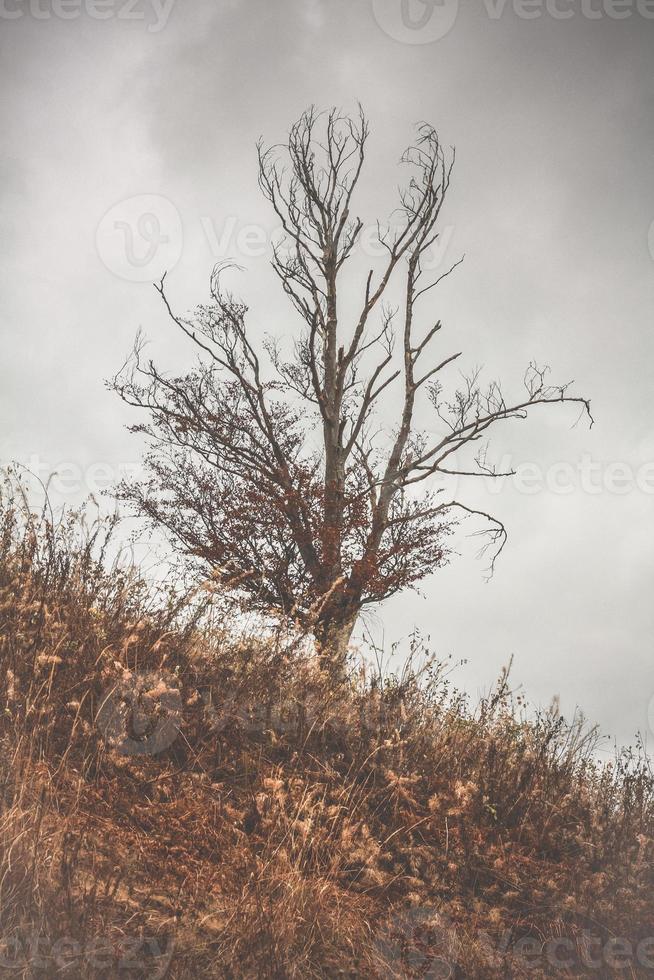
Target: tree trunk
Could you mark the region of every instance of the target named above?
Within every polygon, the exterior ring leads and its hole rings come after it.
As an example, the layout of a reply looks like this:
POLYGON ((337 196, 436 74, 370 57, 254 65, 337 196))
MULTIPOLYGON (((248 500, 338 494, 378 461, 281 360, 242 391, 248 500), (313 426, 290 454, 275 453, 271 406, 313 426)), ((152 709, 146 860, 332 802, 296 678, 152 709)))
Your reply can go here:
POLYGON ((317 624, 314 634, 320 662, 324 670, 337 681, 345 680, 345 669, 350 640, 358 617, 359 609, 339 614, 325 614, 317 624))

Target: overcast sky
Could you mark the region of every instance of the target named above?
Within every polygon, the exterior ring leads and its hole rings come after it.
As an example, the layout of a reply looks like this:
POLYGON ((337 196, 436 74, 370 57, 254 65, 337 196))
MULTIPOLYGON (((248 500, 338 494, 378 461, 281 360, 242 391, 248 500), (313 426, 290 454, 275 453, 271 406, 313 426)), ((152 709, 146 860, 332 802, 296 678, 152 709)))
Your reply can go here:
POLYGON ((387 647, 419 626, 439 653, 469 660, 456 677, 474 695, 486 688, 512 654, 515 679, 537 705, 558 694, 567 713, 577 705, 621 742, 648 731, 648 712, 654 692, 653 626, 654 382, 654 0, 484 0, 274 0, 0 0, 1 254, 0 457, 66 473, 55 493, 71 502, 139 460, 139 446, 124 430, 129 413, 102 385, 119 366, 141 326, 162 368, 176 369, 189 355, 168 325, 149 281, 169 267, 169 294, 182 310, 207 299, 207 279, 214 263, 230 254, 246 268, 234 286, 250 301, 252 330, 289 332, 287 309, 267 264, 266 242, 276 225, 256 186, 255 140, 277 141, 306 105, 365 107, 373 127, 360 205, 364 221, 386 216, 395 203, 398 158, 417 120, 428 119, 458 152, 454 182, 443 219, 442 262, 466 252, 465 262, 431 303, 446 328, 438 338, 444 354, 463 349, 467 366, 480 363, 514 391, 530 358, 551 363, 554 380, 569 381, 592 398, 596 426, 576 425, 574 408, 547 411, 503 430, 490 449, 520 468, 520 480, 458 486, 459 498, 495 512, 507 526, 510 539, 491 583, 485 584, 474 538, 458 537, 459 559, 424 583, 424 596, 407 594, 391 602, 368 622, 387 647))

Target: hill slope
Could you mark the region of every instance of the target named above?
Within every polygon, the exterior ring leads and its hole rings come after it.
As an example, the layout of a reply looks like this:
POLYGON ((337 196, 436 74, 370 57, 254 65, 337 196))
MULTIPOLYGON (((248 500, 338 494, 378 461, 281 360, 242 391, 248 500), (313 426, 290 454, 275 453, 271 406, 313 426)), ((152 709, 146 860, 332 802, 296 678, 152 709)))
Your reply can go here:
POLYGON ((625 755, 604 768, 593 762, 593 738, 552 712, 528 721, 502 677, 493 696, 473 707, 450 687, 444 667, 431 661, 384 679, 356 669, 342 691, 329 690, 304 644, 273 638, 230 639, 198 596, 157 595, 133 570, 105 566, 102 528, 83 529, 75 515, 56 526, 28 513, 12 487, 5 495, 0 522, 0 938, 0 967, 15 976, 115 977, 438 977, 645 976, 654 974, 654 805, 652 774, 644 757, 625 755))

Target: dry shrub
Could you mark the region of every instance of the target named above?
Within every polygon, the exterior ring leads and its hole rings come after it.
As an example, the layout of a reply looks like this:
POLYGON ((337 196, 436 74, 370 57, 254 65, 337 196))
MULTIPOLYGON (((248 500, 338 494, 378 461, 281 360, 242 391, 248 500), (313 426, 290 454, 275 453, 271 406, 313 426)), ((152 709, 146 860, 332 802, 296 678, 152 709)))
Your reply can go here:
POLYGON ((577 721, 567 725, 556 709, 531 717, 502 676, 493 694, 473 707, 451 687, 446 667, 427 657, 417 642, 400 676, 357 666, 341 689, 330 687, 303 639, 272 631, 238 638, 218 619, 212 590, 191 593, 149 586, 134 568, 107 559, 114 522, 86 524, 82 515, 31 514, 16 482, 8 480, 0 514, 0 921, 0 962, 16 976, 116 977, 532 977, 585 975, 553 957, 584 959, 589 941, 598 964, 585 974, 610 977, 648 975, 646 953, 654 963, 654 843, 653 779, 644 753, 623 753, 607 766, 597 763, 596 736, 577 721), (179 698, 181 727, 171 732, 162 725, 168 698, 179 698), (114 725, 125 724, 125 740, 107 740, 106 711, 114 725), (130 684, 146 675, 143 696, 129 708, 130 684), (620 967, 615 940, 633 944, 620 967))

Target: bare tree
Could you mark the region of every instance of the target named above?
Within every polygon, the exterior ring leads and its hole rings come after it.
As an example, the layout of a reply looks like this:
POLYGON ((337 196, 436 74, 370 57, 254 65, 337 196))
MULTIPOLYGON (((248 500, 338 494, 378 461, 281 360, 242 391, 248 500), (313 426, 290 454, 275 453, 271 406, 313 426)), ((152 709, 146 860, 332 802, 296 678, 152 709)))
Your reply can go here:
POLYGON ((431 355, 442 322, 429 314, 427 297, 453 269, 428 277, 425 258, 439 237, 439 219, 452 174, 455 153, 446 154, 433 127, 423 123, 401 161, 409 176, 400 196, 395 231, 376 226, 384 253, 383 268, 367 272, 355 316, 343 317, 342 275, 361 237, 364 223, 352 213, 353 196, 362 172, 369 129, 362 110, 354 119, 335 110, 321 115, 310 109, 294 124, 284 147, 258 148, 260 187, 283 225, 284 238, 273 246, 273 268, 301 321, 292 353, 284 355, 278 342, 269 338, 257 351, 246 323, 247 307, 222 287, 223 266, 213 271, 210 302, 186 317, 173 312, 162 281, 156 287, 174 323, 200 351, 196 368, 182 377, 169 377, 143 356, 143 342, 112 384, 126 402, 148 410, 149 420, 132 428, 148 437, 147 478, 120 491, 158 526, 165 528, 181 550, 208 565, 228 588, 246 594, 253 608, 289 619, 312 631, 327 665, 341 671, 353 628, 361 609, 416 583, 448 560, 447 539, 458 516, 476 514, 487 521, 491 569, 506 540, 505 528, 496 518, 441 495, 428 481, 438 474, 503 476, 487 464, 483 449, 462 470, 453 455, 480 442, 491 427, 509 419, 524 419, 535 405, 575 402, 591 421, 589 401, 546 381, 546 369, 528 365, 521 394, 508 401, 496 382, 483 386, 476 371, 447 398, 440 378, 461 354, 431 355), (442 432, 435 438, 415 427, 416 404, 420 395, 431 405, 442 432), (401 305, 390 307, 391 286, 401 279, 401 305), (385 422, 390 403, 399 412, 392 425, 385 422))

